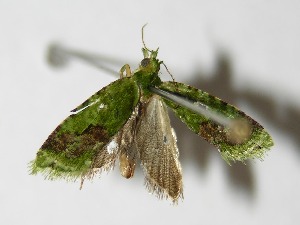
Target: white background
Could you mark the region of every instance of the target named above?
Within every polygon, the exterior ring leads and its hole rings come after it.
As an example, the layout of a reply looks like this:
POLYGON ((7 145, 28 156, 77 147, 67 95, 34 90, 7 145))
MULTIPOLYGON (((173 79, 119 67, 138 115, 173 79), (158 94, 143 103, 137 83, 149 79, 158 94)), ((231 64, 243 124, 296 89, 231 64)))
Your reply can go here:
MULTIPOLYGON (((0 0, 0 176, 0 224, 45 224, 87 224, 91 225, 98 224, 299 224, 300 178, 300 105, 299 101, 300 51, 300 2, 296 0, 278 1, 239 0, 173 1, 152 0, 122 1, 83 1, 0 0), (93 53, 110 56, 121 60, 119 68, 128 61, 135 67, 142 58, 141 47, 141 28, 146 22, 145 40, 149 48, 160 47, 159 58, 165 62, 177 80, 198 87, 237 105, 264 125, 274 138, 275 146, 262 161, 250 161, 247 165, 235 164, 230 167, 220 157, 216 149, 191 132, 177 118, 172 121, 177 133, 184 178, 184 201, 173 207, 170 201, 160 200, 148 193, 143 185, 143 173, 139 168, 134 178, 128 181, 119 175, 118 169, 84 184, 83 190, 79 191, 79 182, 52 181, 44 180, 42 176, 28 176, 27 163, 34 158, 37 150, 53 129, 68 115, 69 111, 98 90, 112 82, 115 78, 106 73, 76 60, 64 69, 53 69, 44 61, 48 44, 55 41, 71 47, 93 53)), ((170 80, 163 69, 163 80, 170 80)))

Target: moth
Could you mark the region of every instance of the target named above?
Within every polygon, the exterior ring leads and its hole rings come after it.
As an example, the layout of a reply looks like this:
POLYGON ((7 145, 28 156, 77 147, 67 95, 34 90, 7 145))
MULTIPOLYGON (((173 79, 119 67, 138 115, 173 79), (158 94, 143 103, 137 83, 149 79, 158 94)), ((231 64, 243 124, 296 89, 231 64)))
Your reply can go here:
POLYGON ((120 78, 100 90, 76 108, 72 110, 72 114, 61 123, 49 136, 38 151, 35 159, 30 164, 31 174, 43 173, 49 179, 62 178, 68 180, 74 180, 81 179, 81 185, 85 179, 91 179, 99 173, 112 169, 118 158, 121 175, 130 179, 134 174, 135 166, 139 160, 144 172, 146 186, 151 193, 155 193, 159 198, 169 198, 174 202, 183 197, 182 169, 180 164, 175 131, 171 126, 168 114, 167 107, 174 111, 175 115, 192 131, 216 147, 225 161, 242 161, 255 158, 261 159, 273 144, 272 138, 259 123, 235 107, 203 91, 182 83, 173 81, 162 82, 159 76, 160 67, 166 65, 157 58, 158 50, 149 50, 146 46, 142 37, 143 43, 142 50, 144 57, 136 70, 132 73, 128 64, 124 65, 120 71, 120 78))

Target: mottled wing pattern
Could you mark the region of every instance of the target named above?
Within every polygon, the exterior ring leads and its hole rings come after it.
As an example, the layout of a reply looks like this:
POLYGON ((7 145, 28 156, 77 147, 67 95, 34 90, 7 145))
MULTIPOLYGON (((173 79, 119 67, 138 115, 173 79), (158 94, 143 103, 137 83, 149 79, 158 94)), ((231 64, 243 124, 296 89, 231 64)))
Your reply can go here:
POLYGON ((177 146, 175 133, 171 126, 166 107, 159 96, 153 95, 141 108, 141 113, 136 132, 136 142, 137 148, 141 162, 143 168, 146 176, 146 184, 150 192, 155 192, 160 197, 169 197, 176 202, 181 195, 182 197, 182 180, 181 167, 178 158, 179 156, 177 146))
POLYGON ((192 131, 201 136, 206 140, 218 148, 222 156, 227 162, 236 160, 243 161, 249 158, 262 158, 265 152, 273 146, 273 142, 270 136, 260 124, 235 107, 205 92, 182 83, 170 82, 163 82, 159 87, 160 89, 175 93, 176 95, 181 96, 193 102, 205 104, 209 109, 224 115, 225 117, 246 120, 251 128, 248 138, 241 143, 236 143, 230 139, 229 140, 228 130, 209 119, 175 103, 164 99, 164 101, 175 113, 192 131))
POLYGON ((43 172, 49 179, 58 178, 75 179, 79 177, 83 177, 90 173, 95 169, 108 168, 113 165, 115 159, 118 153, 117 152, 119 145, 117 136, 120 136, 120 131, 134 110, 139 100, 139 91, 137 86, 133 80, 129 78, 124 78, 114 82, 97 92, 82 104, 72 111, 74 113, 62 122, 50 135, 41 147, 37 154, 36 158, 31 164, 31 173, 43 172))

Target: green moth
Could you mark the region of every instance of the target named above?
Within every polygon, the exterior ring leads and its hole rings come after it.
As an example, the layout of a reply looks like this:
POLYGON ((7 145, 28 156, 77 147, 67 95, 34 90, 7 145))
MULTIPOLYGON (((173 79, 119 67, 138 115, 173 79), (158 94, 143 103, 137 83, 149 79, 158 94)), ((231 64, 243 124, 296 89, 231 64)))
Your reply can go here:
POLYGON ((144 46, 142 49, 144 57, 136 71, 131 72, 129 65, 124 65, 119 72, 121 78, 103 88, 73 110, 71 115, 62 122, 50 135, 38 151, 35 159, 30 164, 31 174, 43 173, 48 179, 63 178, 68 180, 85 179, 91 179, 97 174, 104 170, 109 170, 113 168, 118 158, 120 171, 124 177, 129 178, 133 176, 137 160, 139 160, 144 171, 147 189, 161 198, 169 198, 175 203, 183 194, 182 174, 175 132, 171 126, 167 110, 167 106, 174 111, 176 116, 194 132, 216 147, 225 161, 244 161, 248 159, 257 158, 261 159, 265 153, 273 144, 271 137, 260 124, 235 107, 205 92, 187 85, 173 81, 163 83, 159 77, 160 66, 165 64, 157 58, 158 50, 149 50, 143 41, 144 46))

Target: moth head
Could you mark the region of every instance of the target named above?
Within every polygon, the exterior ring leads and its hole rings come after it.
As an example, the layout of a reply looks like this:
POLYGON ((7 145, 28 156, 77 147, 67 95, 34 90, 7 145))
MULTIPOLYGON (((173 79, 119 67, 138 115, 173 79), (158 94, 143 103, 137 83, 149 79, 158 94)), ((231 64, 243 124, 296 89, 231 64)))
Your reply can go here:
POLYGON ((139 69, 146 72, 153 73, 158 73, 158 70, 159 72, 161 62, 156 58, 158 53, 158 49, 154 51, 143 48, 142 50, 144 55, 144 58, 140 63, 139 69))

